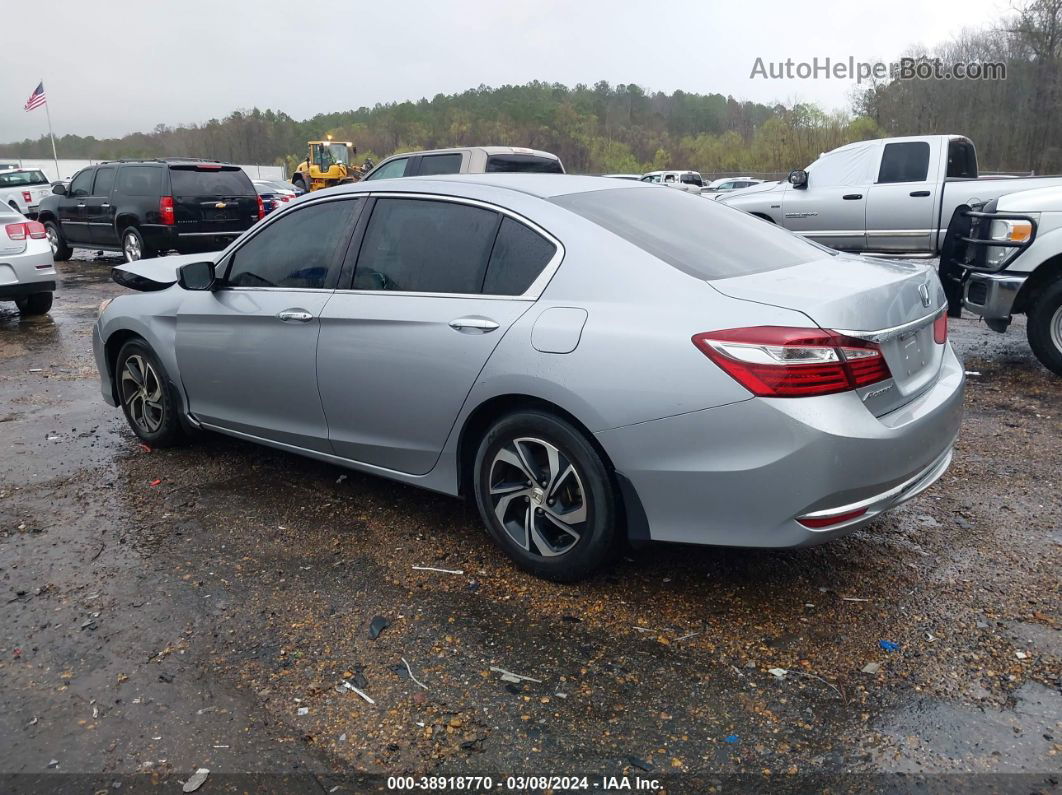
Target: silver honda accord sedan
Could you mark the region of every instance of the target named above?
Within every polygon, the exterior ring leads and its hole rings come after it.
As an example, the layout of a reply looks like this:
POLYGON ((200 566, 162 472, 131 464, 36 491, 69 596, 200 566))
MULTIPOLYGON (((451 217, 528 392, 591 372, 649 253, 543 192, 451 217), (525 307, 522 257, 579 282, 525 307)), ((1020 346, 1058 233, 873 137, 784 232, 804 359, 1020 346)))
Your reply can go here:
POLYGON ((175 444, 189 427, 214 431, 475 501, 489 534, 520 566, 543 577, 570 582, 588 575, 627 542, 661 541, 749 547, 790 547, 813 544, 850 532, 930 486, 947 468, 960 423, 964 372, 947 339, 944 293, 933 271, 921 264, 868 259, 832 252, 739 211, 669 188, 576 176, 504 174, 408 178, 342 186, 303 197, 250 229, 223 252, 145 260, 115 269, 115 280, 136 290, 102 306, 93 342, 105 401, 122 409, 137 437, 154 446, 175 444))

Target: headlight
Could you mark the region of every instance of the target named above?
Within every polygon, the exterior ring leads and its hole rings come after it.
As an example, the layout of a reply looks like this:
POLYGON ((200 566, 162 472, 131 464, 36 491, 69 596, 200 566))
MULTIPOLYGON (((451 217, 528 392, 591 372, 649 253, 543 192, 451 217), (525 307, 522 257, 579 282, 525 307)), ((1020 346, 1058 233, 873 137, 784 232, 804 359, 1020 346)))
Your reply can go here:
POLYGON ((97 318, 99 318, 111 303, 115 299, 111 298, 108 298, 101 301, 98 307, 97 314, 97 318))
MULTIPOLYGON (((1033 224, 1027 220, 996 219, 992 221, 989 231, 989 238, 993 240, 1006 241, 1019 244, 1026 243, 1033 237, 1033 224)), ((986 264, 992 267, 999 268, 1016 255, 1018 250, 1014 247, 1008 246, 989 246, 986 250, 986 264)))

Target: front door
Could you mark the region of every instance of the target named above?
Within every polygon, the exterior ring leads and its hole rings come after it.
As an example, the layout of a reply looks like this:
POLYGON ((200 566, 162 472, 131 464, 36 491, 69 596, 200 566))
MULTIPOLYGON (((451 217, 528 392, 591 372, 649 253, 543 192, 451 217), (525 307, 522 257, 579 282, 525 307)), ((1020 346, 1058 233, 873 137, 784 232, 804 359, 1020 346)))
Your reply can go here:
POLYGON ((815 175, 810 173, 807 188, 796 188, 790 185, 785 188, 782 202, 783 224, 791 230, 829 247, 847 251, 861 251, 865 249, 865 227, 866 223, 867 185, 814 185, 815 175))
POLYGON ((334 452, 346 458, 403 473, 424 474, 433 468, 477 377, 508 328, 531 306, 535 298, 526 292, 557 251, 556 246, 527 225, 490 209, 454 200, 378 198, 364 232, 350 290, 338 290, 323 312, 318 356, 318 381, 334 452))
POLYGON ((92 239, 87 214, 87 201, 92 191, 94 177, 96 169, 91 166, 78 173, 71 182, 67 193, 60 201, 57 211, 63 235, 70 245, 82 245, 91 244, 92 239))
POLYGON ((92 191, 85 201, 86 206, 85 211, 92 241, 100 246, 117 246, 119 242, 115 225, 115 211, 111 201, 111 195, 117 169, 113 166, 102 166, 97 169, 92 191))
POLYGON ((344 198, 311 202, 267 222, 220 263, 222 285, 213 292, 188 292, 178 311, 176 347, 178 364, 191 413, 203 424, 317 452, 330 452, 325 418, 317 388, 316 357, 321 315, 334 289, 340 261, 362 202, 357 199, 344 198))

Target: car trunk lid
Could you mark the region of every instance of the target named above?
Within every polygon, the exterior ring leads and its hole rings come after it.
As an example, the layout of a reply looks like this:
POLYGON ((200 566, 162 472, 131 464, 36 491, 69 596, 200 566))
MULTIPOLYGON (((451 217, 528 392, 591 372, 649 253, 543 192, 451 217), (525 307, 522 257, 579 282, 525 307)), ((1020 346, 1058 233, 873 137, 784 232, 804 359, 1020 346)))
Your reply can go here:
POLYGON ((864 405, 878 417, 912 401, 936 380, 943 358, 944 346, 934 341, 934 321, 946 305, 943 290, 933 271, 923 264, 902 261, 876 260, 844 255, 833 255, 791 267, 708 282, 715 289, 728 297, 800 311, 818 326, 872 342, 879 345, 893 378, 858 390, 864 405))
POLYGON ((170 166, 171 191, 173 196, 175 225, 179 234, 208 235, 222 233, 238 233, 248 228, 258 220, 258 200, 256 191, 247 175, 239 167, 208 164, 170 166))

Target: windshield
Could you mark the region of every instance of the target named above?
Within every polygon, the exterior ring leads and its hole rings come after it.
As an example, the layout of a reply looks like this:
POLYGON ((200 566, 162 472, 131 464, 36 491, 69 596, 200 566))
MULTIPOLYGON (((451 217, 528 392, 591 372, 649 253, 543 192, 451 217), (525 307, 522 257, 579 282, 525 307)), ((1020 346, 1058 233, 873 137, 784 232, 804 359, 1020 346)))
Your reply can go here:
POLYGON ((30 185, 48 185, 49 181, 43 172, 38 170, 31 171, 20 171, 5 173, 0 173, 0 187, 8 187, 30 185))
POLYGON ((333 162, 345 165, 349 165, 349 157, 347 148, 344 144, 332 143, 327 147, 332 157, 333 162))
POLYGON ((822 256, 820 249, 794 234, 754 217, 683 191, 638 188, 634 187, 593 191, 554 197, 553 202, 597 224, 676 268, 697 278, 711 280, 775 270, 818 259, 822 256))

